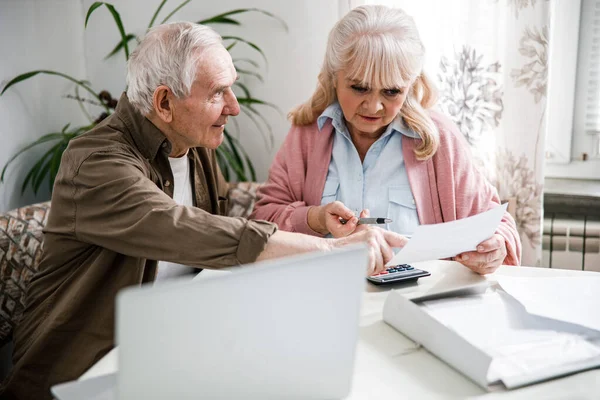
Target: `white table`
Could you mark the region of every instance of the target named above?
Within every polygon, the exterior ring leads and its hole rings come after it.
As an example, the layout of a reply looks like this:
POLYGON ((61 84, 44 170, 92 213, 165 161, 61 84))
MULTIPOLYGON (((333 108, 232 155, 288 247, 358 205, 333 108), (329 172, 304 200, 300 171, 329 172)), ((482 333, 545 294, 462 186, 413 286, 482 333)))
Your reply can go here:
MULTIPOLYGON (((484 400, 567 399, 600 399, 600 370, 594 370, 516 390, 491 393, 487 393, 467 378, 422 348, 418 349, 413 342, 382 321, 382 309, 389 290, 394 289, 404 292, 423 292, 440 282, 437 277, 449 273, 457 273, 466 276, 471 274, 459 263, 447 261, 432 261, 413 264, 417 267, 431 272, 433 276, 420 279, 417 284, 386 287, 381 288, 369 284, 363 298, 360 323, 360 330, 352 390, 348 400, 365 399, 461 399, 484 400)), ((541 268, 503 266, 495 273, 485 278, 493 281, 498 275, 529 276, 565 276, 579 274, 598 274, 594 272, 575 271, 541 268)), ((118 350, 114 349, 79 378, 85 379, 117 371, 118 350)))

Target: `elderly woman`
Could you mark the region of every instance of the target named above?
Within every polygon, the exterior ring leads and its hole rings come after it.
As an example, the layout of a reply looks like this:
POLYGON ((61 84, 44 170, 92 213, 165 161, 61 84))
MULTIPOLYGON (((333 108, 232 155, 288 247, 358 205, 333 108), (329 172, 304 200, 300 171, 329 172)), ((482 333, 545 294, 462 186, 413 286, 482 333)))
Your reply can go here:
MULTIPOLYGON (((357 229, 357 213, 361 210, 360 216, 386 217, 394 220, 386 228, 409 236, 418 225, 448 222, 477 214, 499 205, 500 201, 496 190, 474 166, 465 140, 450 120, 434 110, 435 96, 433 85, 423 71, 424 48, 412 18, 401 10, 380 6, 364 6, 353 9, 335 25, 329 37, 324 61, 313 96, 289 114, 293 125, 270 170, 268 181, 261 189, 252 217, 276 222, 280 229, 316 235, 346 236, 357 229)), ((520 261, 520 241, 513 218, 506 213, 496 233, 478 246, 476 251, 460 254, 455 259, 480 274, 492 273, 500 264, 518 265, 520 261)))

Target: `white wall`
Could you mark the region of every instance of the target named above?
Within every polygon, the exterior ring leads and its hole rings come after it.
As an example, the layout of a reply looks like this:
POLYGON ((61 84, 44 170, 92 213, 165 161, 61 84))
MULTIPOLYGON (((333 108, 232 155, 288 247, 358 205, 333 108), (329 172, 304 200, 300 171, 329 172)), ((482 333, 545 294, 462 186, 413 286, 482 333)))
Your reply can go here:
MULTIPOLYGON (((267 70, 259 56, 240 45, 233 51, 234 56, 244 57, 251 56, 263 66, 261 72, 265 80, 264 84, 252 78, 243 78, 255 96, 278 105, 283 114, 264 108, 264 115, 270 120, 274 136, 273 146, 268 150, 261 135, 245 116, 239 116, 240 140, 254 162, 259 180, 266 179, 269 166, 289 128, 285 115, 291 108, 307 99, 314 89, 324 53, 327 35, 334 23, 347 8, 343 0, 307 0, 299 1, 261 0, 224 0, 217 2, 193 0, 170 20, 186 20, 197 21, 232 9, 255 7, 266 10, 284 19, 289 27, 289 32, 285 32, 278 22, 258 13, 242 14, 237 17, 242 23, 242 27, 212 26, 222 34, 241 36, 259 45, 265 53, 269 63, 267 70)), ((106 8, 96 9, 83 33, 84 16, 93 0, 49 0, 45 1, 1 0, 0 5, 0 48, 3 54, 18 53, 15 58, 8 57, 0 60, 0 83, 30 69, 52 68, 80 76, 85 75, 97 91, 108 89, 116 98, 125 87, 125 64, 123 55, 104 61, 105 57, 119 40, 118 32, 111 15, 106 8)), ((59 129, 68 121, 83 117, 72 100, 59 100, 57 93, 67 93, 71 86, 55 78, 43 77, 15 89, 0 98, 0 138, 9 145, 0 147, 0 164, 19 148, 51 129, 59 129)), ((160 1, 135 0, 112 0, 120 14, 127 32, 142 34, 160 1)), ((0 185, 0 211, 33 202, 32 195, 21 198, 18 190, 27 171, 33 163, 32 154, 23 158, 23 162, 11 169, 9 183, 0 185)), ((164 7, 161 16, 165 16, 182 2, 171 0, 164 7)))
MULTIPOLYGON (((83 42, 82 38, 81 5, 78 1, 68 0, 41 1, 37 0, 1 0, 0 6, 0 87, 19 74, 38 69, 56 70, 80 78, 84 78, 83 42)), ((72 83, 57 77, 39 75, 9 89, 0 99, 0 168, 20 149, 44 134, 59 130, 68 122, 79 123, 84 122, 75 101, 61 98, 72 90, 72 83)), ((27 173, 42 152, 41 148, 23 155, 6 172, 5 183, 0 183, 0 212, 22 205, 49 198, 47 184, 42 185, 37 197, 29 190, 21 197, 21 185, 27 173)))

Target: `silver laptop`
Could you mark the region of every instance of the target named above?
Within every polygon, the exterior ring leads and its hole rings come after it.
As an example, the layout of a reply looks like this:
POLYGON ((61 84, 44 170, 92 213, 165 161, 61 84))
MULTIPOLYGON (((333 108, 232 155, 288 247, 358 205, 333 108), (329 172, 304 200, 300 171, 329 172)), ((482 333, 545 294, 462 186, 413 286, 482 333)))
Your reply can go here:
MULTIPOLYGON (((116 376, 118 399, 341 399, 350 391, 358 329, 360 300, 364 289, 367 266, 367 249, 363 246, 352 247, 327 253, 315 253, 258 263, 241 268, 232 273, 203 280, 176 281, 159 286, 125 289, 117 298, 117 343, 119 347, 119 370, 116 376)), ((105 378, 105 382, 114 383, 114 378, 105 378)))

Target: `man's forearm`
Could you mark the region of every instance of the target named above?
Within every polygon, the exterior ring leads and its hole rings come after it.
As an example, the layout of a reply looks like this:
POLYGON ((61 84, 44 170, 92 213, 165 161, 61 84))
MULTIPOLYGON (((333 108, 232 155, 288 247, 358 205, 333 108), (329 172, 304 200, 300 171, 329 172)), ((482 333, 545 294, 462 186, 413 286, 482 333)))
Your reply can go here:
POLYGON ((333 239, 326 239, 298 233, 293 233, 279 230, 270 236, 263 251, 258 256, 257 261, 314 251, 327 251, 347 245, 355 243, 366 243, 369 250, 369 259, 367 269, 367 273, 371 275, 379 273, 385 269, 385 265, 394 255, 392 248, 397 247, 403 248, 407 241, 407 238, 394 232, 388 231, 375 227, 360 228, 360 231, 345 237, 333 239))
POLYGON ((334 239, 325 239, 299 233, 294 233, 279 230, 271 235, 264 249, 258 256, 257 261, 275 258, 314 251, 327 251, 333 248, 334 239))

